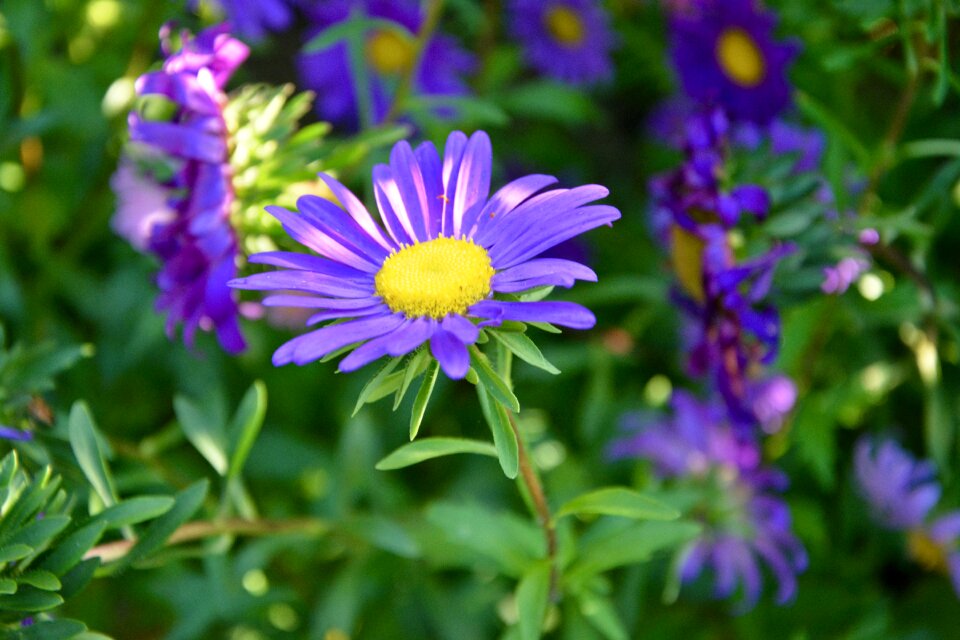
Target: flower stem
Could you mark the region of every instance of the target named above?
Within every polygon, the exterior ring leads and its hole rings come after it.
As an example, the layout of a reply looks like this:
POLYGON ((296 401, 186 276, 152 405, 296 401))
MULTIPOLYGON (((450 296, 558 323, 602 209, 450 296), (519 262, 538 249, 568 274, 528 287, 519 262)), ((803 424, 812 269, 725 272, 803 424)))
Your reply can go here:
POLYGON ((417 74, 423 61, 423 57, 426 47, 436 28, 442 13, 444 0, 428 0, 424 19, 417 34, 414 46, 414 62, 404 73, 400 80, 393 102, 387 115, 384 120, 385 125, 394 122, 401 114, 407 98, 411 92, 417 74))
POLYGON ((529 495, 533 510, 539 524, 543 531, 546 544, 547 558, 550 568, 550 602, 558 601, 559 593, 559 580, 557 562, 557 542, 555 526, 542 484, 538 475, 530 460, 523 437, 516 423, 513 413, 507 410, 510 424, 517 440, 520 477, 525 488, 529 495))

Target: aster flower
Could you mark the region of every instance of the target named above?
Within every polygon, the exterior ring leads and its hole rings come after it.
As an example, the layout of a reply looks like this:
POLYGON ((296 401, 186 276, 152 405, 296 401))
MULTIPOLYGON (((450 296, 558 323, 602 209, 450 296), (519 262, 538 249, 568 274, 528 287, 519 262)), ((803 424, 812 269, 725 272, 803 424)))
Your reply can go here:
POLYGON ((169 223, 175 218, 176 214, 169 204, 171 189, 146 176, 144 170, 136 166, 137 162, 129 152, 121 158, 119 165, 111 180, 111 187, 117 197, 117 209, 111 221, 111 225, 116 233, 125 239, 137 250, 143 252, 147 251, 154 227, 169 223))
POLYGON ((511 0, 509 5, 511 34, 522 43, 525 56, 533 67, 545 74, 570 84, 579 85, 592 83, 608 78, 612 72, 610 53, 614 43, 614 37, 608 23, 608 16, 596 0, 511 0))
MULTIPOLYGON (((226 19, 240 36, 253 41, 259 41, 269 32, 275 32, 284 30, 290 26, 293 18, 293 11, 288 0, 208 0, 224 14, 226 19)), ((194 0, 190 3, 196 8, 201 0, 194 0)))
POLYGON ((778 583, 776 601, 781 605, 794 598, 797 588, 796 575, 806 569, 807 559, 804 549, 792 532, 789 508, 778 495, 786 488, 786 478, 778 471, 763 466, 758 444, 738 437, 727 422, 725 408, 721 403, 700 401, 680 390, 671 399, 672 415, 663 419, 628 425, 636 433, 614 443, 611 452, 615 458, 634 457, 651 460, 658 476, 693 490, 700 498, 690 504, 688 511, 703 524, 703 533, 679 552, 675 566, 681 583, 690 584, 710 568, 714 576, 714 597, 721 599, 732 597, 740 586, 742 598, 737 608, 744 610, 752 608, 759 598, 762 588, 761 565, 766 565, 778 583))
POLYGON ((353 17, 367 17, 385 20, 392 24, 391 28, 382 27, 371 29, 366 39, 363 51, 369 82, 368 86, 358 87, 351 69, 347 43, 341 42, 318 52, 306 53, 298 57, 298 66, 303 85, 317 93, 316 110, 321 117, 346 128, 357 129, 365 120, 375 124, 381 122, 390 110, 400 78, 416 64, 413 89, 416 94, 432 96, 455 96, 468 94, 469 89, 463 78, 475 67, 473 56, 464 50, 451 37, 436 33, 425 44, 420 61, 416 59, 415 39, 424 19, 419 3, 413 0, 332 0, 304 7, 316 28, 315 35, 323 33, 324 29, 353 17), (360 91, 368 97, 370 113, 360 114, 360 91))
POLYGON ((594 185, 540 192, 556 180, 550 176, 532 175, 513 181, 489 197, 492 157, 489 138, 481 131, 469 137, 456 131, 448 138, 442 159, 429 141, 414 150, 404 141, 393 147, 389 165, 377 165, 372 176, 382 227, 356 197, 330 175, 320 175, 344 208, 316 196, 303 196, 298 202, 299 214, 268 206, 290 236, 319 255, 276 252, 253 255, 250 261, 282 268, 236 280, 230 285, 242 289, 303 291, 311 296, 272 295, 264 300, 264 305, 308 307, 316 311, 309 324, 340 320, 288 341, 274 353, 273 364, 305 364, 352 345, 359 345, 339 363, 339 371, 352 371, 384 356, 400 357, 429 342, 430 351, 449 378, 464 378, 470 366, 468 347, 477 341, 481 327, 498 327, 503 321, 542 322, 586 330, 596 322, 588 309, 570 302, 522 301, 516 294, 544 286, 571 286, 575 280, 596 280, 593 271, 573 261, 537 257, 548 249, 583 232, 620 218, 614 207, 588 204, 607 195, 607 189, 594 185))
POLYGON ((785 70, 799 49, 794 44, 778 44, 773 38, 772 32, 775 25, 775 16, 758 8, 753 0, 707 0, 688 10, 675 13, 670 20, 672 58, 685 91, 694 101, 723 107, 732 118, 766 125, 790 104, 791 89, 785 70))
POLYGON ((905 532, 907 536, 907 551, 914 560, 926 569, 948 575, 956 593, 960 598, 960 510, 954 510, 931 520, 930 515, 940 500, 941 490, 933 464, 929 461, 918 461, 892 440, 877 442, 864 437, 856 445, 854 457, 855 474, 861 492, 867 501, 874 517, 882 526, 892 530, 905 532))
MULTIPOLYGON (((226 283, 236 275, 237 239, 229 221, 230 210, 234 197, 229 160, 228 128, 222 114, 227 100, 222 88, 248 54, 247 47, 229 35, 224 26, 207 29, 194 37, 184 33, 182 50, 170 53, 161 70, 145 74, 136 82, 137 94, 142 98, 162 97, 173 107, 170 118, 155 121, 136 111, 131 113, 128 120, 131 139, 167 159, 175 174, 163 188, 171 190, 168 203, 175 212, 173 219, 150 227, 149 249, 163 263, 157 281, 161 292, 156 306, 167 313, 167 330, 171 335, 182 322, 185 342, 191 345, 197 328, 214 329, 220 342, 227 351, 237 352, 245 348, 237 321, 237 305, 226 283)), ((121 203, 132 196, 130 189, 122 189, 121 203)), ((122 173, 117 179, 118 186, 127 186, 122 173)))
POLYGON ((33 439, 33 435, 30 431, 25 431, 2 425, 0 425, 0 439, 16 441, 29 441, 33 439))

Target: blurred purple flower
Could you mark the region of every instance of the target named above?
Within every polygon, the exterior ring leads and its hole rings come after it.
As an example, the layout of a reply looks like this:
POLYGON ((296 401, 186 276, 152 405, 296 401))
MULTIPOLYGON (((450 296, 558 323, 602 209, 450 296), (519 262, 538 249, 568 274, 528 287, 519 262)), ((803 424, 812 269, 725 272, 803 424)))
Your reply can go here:
POLYGON ((722 106, 734 120, 742 120, 764 125, 769 123, 790 104, 791 88, 786 76, 786 68, 799 50, 795 44, 780 44, 773 40, 774 14, 760 10, 753 0, 707 0, 672 15, 670 23, 672 57, 685 91, 693 99, 704 104, 722 106))
POLYGON ((136 161, 126 155, 121 158, 119 165, 110 182, 117 199, 117 209, 111 221, 111 225, 116 233, 125 239, 137 250, 143 252, 147 251, 154 226, 170 223, 177 215, 168 203, 172 191, 147 177, 141 169, 136 166, 136 161))
POLYGON ((863 257, 845 257, 835 265, 823 268, 824 279, 820 289, 825 293, 838 295, 846 292, 850 285, 859 278, 861 274, 870 268, 871 262, 863 257))
POLYGON ((679 390, 671 400, 672 415, 656 421, 634 426, 639 432, 612 444, 611 455, 616 458, 635 457, 651 460, 659 476, 701 488, 704 498, 689 510, 704 525, 703 533, 680 552, 679 572, 682 583, 691 583, 709 568, 714 574, 714 596, 719 599, 731 597, 741 587, 740 610, 748 610, 756 604, 762 588, 761 563, 766 565, 778 583, 776 601, 782 605, 796 596, 796 575, 806 569, 807 553, 792 532, 789 508, 778 495, 786 486, 786 477, 777 470, 763 466, 758 444, 738 437, 725 419, 725 406, 715 402, 702 402, 679 390))
MULTIPOLYGON (((414 0, 330 0, 326 2, 307 4, 304 9, 316 28, 311 35, 318 35, 328 27, 348 19, 353 15, 364 15, 389 21, 396 24, 394 29, 381 28, 373 30, 367 35, 364 51, 364 58, 369 76, 369 86, 361 88, 370 99, 372 113, 366 114, 372 124, 380 123, 390 110, 400 78, 416 62, 415 37, 424 19, 419 3, 414 0)), ((359 112, 358 90, 351 70, 347 44, 342 42, 321 51, 299 55, 297 63, 303 86, 317 93, 316 109, 320 116, 344 128, 357 130, 362 122, 359 112)), ((434 34, 427 43, 415 74, 414 92, 421 95, 434 96, 458 96, 467 94, 470 90, 463 78, 475 68, 474 56, 461 48, 454 39, 442 34, 434 34)), ((443 117, 451 112, 447 108, 436 111, 443 117)))
POLYGON ((769 132, 772 150, 775 154, 786 155, 795 155, 797 159, 794 168, 794 173, 803 173, 818 170, 821 163, 826 146, 826 138, 820 130, 813 128, 805 128, 777 119, 770 126, 769 132))
POLYGON ((609 53, 614 44, 614 35, 610 28, 608 15, 596 0, 511 0, 509 4, 511 33, 523 46, 524 54, 532 66, 544 74, 573 85, 589 84, 609 78, 613 72, 609 53))
POLYGON ((184 32, 182 49, 174 53, 166 46, 168 57, 161 70, 141 75, 136 84, 138 96, 163 98, 173 105, 174 111, 169 119, 151 120, 134 111, 128 117, 131 140, 147 146, 166 158, 177 169, 171 180, 162 186, 172 192, 168 202, 175 212, 173 220, 152 226, 148 249, 163 263, 156 281, 161 291, 156 307, 167 313, 167 332, 172 336, 178 324, 182 323, 185 343, 192 346, 196 329, 215 330, 222 346, 230 353, 240 352, 245 346, 237 320, 237 304, 227 282, 236 275, 237 240, 229 218, 234 195, 229 157, 228 129, 222 112, 227 100, 222 88, 248 54, 247 47, 229 35, 224 25, 205 30, 194 37, 184 32))
MULTIPOLYGON (((221 9, 234 31, 241 36, 255 42, 260 40, 269 32, 278 32, 287 29, 293 20, 293 10, 288 0, 209 0, 221 9)), ((195 9, 201 0, 191 0, 191 4, 195 9)))
POLYGON ((33 435, 30 431, 25 431, 2 425, 0 425, 0 439, 19 441, 29 441, 33 439, 33 435))

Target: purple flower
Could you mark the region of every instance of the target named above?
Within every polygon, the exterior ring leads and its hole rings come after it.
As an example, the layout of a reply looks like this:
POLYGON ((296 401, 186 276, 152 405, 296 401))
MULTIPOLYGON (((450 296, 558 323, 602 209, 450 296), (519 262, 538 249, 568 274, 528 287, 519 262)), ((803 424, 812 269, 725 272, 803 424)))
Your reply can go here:
POLYGON ((383 226, 378 225, 360 201, 330 175, 319 174, 344 208, 320 197, 306 195, 298 200, 298 215, 276 206, 266 208, 293 238, 320 256, 283 252, 260 253, 250 257, 251 262, 283 268, 236 280, 230 286, 256 290, 294 290, 311 296, 272 295, 264 300, 264 305, 307 307, 316 311, 308 325, 343 319, 290 340, 274 353, 273 364, 306 364, 351 345, 360 344, 338 364, 341 371, 352 371, 384 356, 400 357, 428 342, 432 353, 449 378, 462 379, 469 369, 468 347, 478 339, 480 326, 498 326, 502 321, 545 322, 586 330, 596 323, 591 311, 575 303, 546 301, 528 302, 499 299, 494 294, 515 294, 544 285, 571 286, 575 280, 596 280, 591 269, 570 260, 537 257, 548 249, 583 232, 619 219, 620 213, 611 206, 588 204, 607 195, 606 188, 595 185, 541 191, 556 181, 551 176, 531 175, 515 180, 489 197, 492 157, 489 138, 483 131, 468 136, 456 131, 448 138, 442 158, 429 141, 414 150, 404 141, 393 147, 389 165, 377 165, 373 173, 374 192, 383 226))
POLYGON ((145 74, 137 80, 137 94, 142 97, 161 96, 173 105, 174 111, 170 119, 149 120, 138 112, 132 112, 128 119, 131 139, 167 159, 175 169, 174 176, 161 187, 170 190, 169 206, 176 212, 172 220, 151 226, 149 249, 163 263, 156 282, 161 290, 156 306, 167 313, 167 331, 171 336, 182 322, 185 342, 192 346, 196 329, 215 330, 222 346, 231 353, 240 352, 245 346, 238 326, 236 301, 226 283, 236 275, 237 240, 229 218, 234 195, 229 157, 230 144, 223 109, 227 100, 222 87, 248 54, 247 47, 229 35, 224 26, 209 28, 194 37, 184 33, 182 50, 169 54, 161 70, 145 74))
POLYGON ((790 104, 791 88, 786 76, 786 68, 799 49, 795 44, 778 44, 773 40, 774 14, 760 11, 753 0, 712 0, 699 3, 697 7, 673 15, 670 20, 672 57, 685 91, 694 101, 723 107, 732 118, 764 125, 769 123, 790 104))
POLYGON ((871 266, 870 261, 862 257, 844 257, 835 265, 823 268, 824 279, 820 289, 825 293, 838 295, 846 292, 850 285, 865 271, 871 266))
POLYGON ((117 170, 112 177, 110 184, 117 198, 117 209, 111 221, 111 225, 116 233, 128 241, 136 250, 144 252, 148 249, 149 241, 155 226, 170 223, 177 214, 170 206, 171 189, 152 180, 136 165, 136 161, 125 155, 121 159, 117 170))
POLYGON ((795 155, 797 159, 793 172, 802 173, 818 170, 822 160, 826 145, 826 139, 823 133, 817 129, 809 129, 794 125, 778 119, 771 124, 769 132, 771 144, 771 149, 775 154, 788 155, 795 155))
POLYGON ((0 439, 19 441, 29 441, 33 439, 33 435, 30 431, 25 431, 2 425, 0 425, 0 439))
POLYGON ((936 479, 935 467, 928 461, 917 461, 892 440, 885 440, 879 444, 865 437, 857 443, 855 450, 855 473, 860 488, 878 522, 884 526, 896 530, 905 530, 921 526, 940 499, 941 488, 936 479))
MULTIPOLYGON (((288 0, 210 0, 213 4, 218 6, 235 32, 241 36, 255 42, 260 40, 270 31, 276 32, 284 30, 290 26, 293 18, 293 11, 288 0)), ((190 5, 195 9, 201 0, 191 0, 190 5)))
POLYGON ((929 521, 930 514, 940 500, 941 490, 932 462, 918 461, 891 439, 878 443, 868 438, 862 438, 855 447, 855 474, 860 489, 867 501, 876 520, 886 528, 907 533, 907 553, 925 569, 942 573, 949 576, 956 594, 960 597, 960 510, 952 511, 929 521))
MULTIPOLYGON (((316 26, 315 34, 358 13, 396 23, 394 28, 373 29, 367 36, 363 52, 370 85, 358 88, 350 66, 347 44, 341 42, 321 51, 299 55, 298 66, 303 85, 317 93, 316 107, 320 116, 345 128, 357 129, 362 123, 358 90, 368 97, 371 111, 364 116, 374 124, 382 121, 392 106, 399 80, 414 64, 418 64, 413 90, 416 94, 434 96, 454 96, 467 94, 470 90, 462 78, 474 69, 475 59, 451 38, 442 34, 431 36, 422 53, 422 60, 416 61, 415 38, 424 18, 418 2, 411 0, 332 0, 305 8, 316 26)), ((442 116, 448 110, 440 110, 442 116)))
POLYGON ((610 51, 614 44, 614 37, 608 23, 608 16, 596 0, 511 0, 509 5, 511 34, 522 43, 524 53, 530 64, 542 73, 573 85, 587 84, 606 79, 612 74, 610 51))
POLYGON ((710 568, 714 576, 714 596, 719 599, 731 598, 741 586, 740 611, 753 608, 762 590, 761 563, 766 565, 778 583, 776 601, 782 605, 796 596, 796 575, 806 569, 807 557, 804 548, 792 532, 789 508, 778 495, 786 487, 786 479, 779 471, 762 466, 758 444, 738 438, 725 419, 725 409, 722 404, 699 401, 685 392, 676 392, 671 401, 672 415, 658 421, 641 425, 639 432, 613 444, 613 457, 637 457, 651 460, 659 476, 698 489, 703 498, 689 509, 704 526, 702 535, 682 549, 677 566, 682 583, 691 583, 710 568))

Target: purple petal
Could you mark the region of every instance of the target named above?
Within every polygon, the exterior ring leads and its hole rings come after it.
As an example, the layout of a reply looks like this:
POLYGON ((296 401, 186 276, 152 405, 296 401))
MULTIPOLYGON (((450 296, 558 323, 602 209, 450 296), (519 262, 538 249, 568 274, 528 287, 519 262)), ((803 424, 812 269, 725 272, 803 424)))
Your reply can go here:
POLYGON ((577 279, 593 282, 597 282, 597 276, 590 268, 570 260, 545 258, 532 260, 504 270, 495 274, 491 282, 493 290, 510 293, 527 290, 539 286, 560 286, 571 287, 577 279))
POLYGON ((311 362, 348 345, 384 335, 404 323, 405 317, 400 314, 376 316, 329 326, 308 333, 297 337, 278 348, 273 357, 273 365, 280 366, 291 363, 301 365, 311 362))
POLYGON ((398 249, 397 245, 386 237, 380 227, 374 220, 366 208, 356 196, 340 182, 322 171, 318 176, 324 182, 344 208, 358 224, 377 242, 386 249, 391 250, 398 249))
POLYGON ((376 165, 373 170, 373 183, 375 196, 382 219, 390 235, 398 245, 409 245, 418 240, 414 234, 397 185, 390 168, 384 165, 376 165))
POLYGON ((512 320, 522 322, 545 322, 575 329, 590 329, 596 324, 595 316, 586 308, 576 303, 560 301, 515 302, 487 300, 475 304, 469 310, 469 314, 483 318, 506 320, 512 320))
POLYGON ((475 207, 480 207, 489 194, 492 166, 492 149, 489 137, 482 131, 478 131, 470 137, 465 149, 459 168, 456 189, 453 199, 453 228, 454 236, 460 236, 464 230, 463 225, 464 215, 475 207))
POLYGON ((316 226, 310 218, 296 214, 277 206, 267 206, 266 211, 279 220, 285 230, 293 239, 320 254, 365 272, 374 273, 379 269, 381 263, 348 247, 331 237, 316 226))
POLYGON ((230 287, 249 290, 281 290, 302 291, 326 296, 352 298, 365 298, 374 294, 374 288, 372 280, 366 283, 357 282, 340 278, 336 278, 313 272, 305 271, 274 271, 256 274, 243 278, 236 279, 229 282, 230 287))
POLYGON ((431 318, 416 318, 405 322, 391 332, 364 344, 353 351, 340 362, 338 369, 344 372, 353 371, 385 355, 396 357, 402 356, 417 348, 430 338, 436 328, 436 321, 431 318))
POLYGON ((467 319, 460 315, 452 314, 447 316, 442 320, 441 325, 442 329, 453 334, 462 342, 469 345, 475 343, 479 335, 479 328, 467 319))
POLYGON ((430 339, 430 346, 431 352, 436 359, 447 376, 452 379, 462 379, 469 369, 469 354, 465 345, 452 333, 439 328, 430 339))
POLYGON ((283 268, 316 272, 328 276, 366 282, 370 280, 370 274, 323 257, 300 253, 280 251, 253 254, 247 260, 252 264, 264 264, 283 268))

